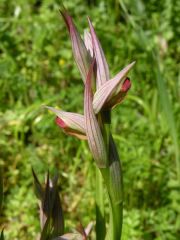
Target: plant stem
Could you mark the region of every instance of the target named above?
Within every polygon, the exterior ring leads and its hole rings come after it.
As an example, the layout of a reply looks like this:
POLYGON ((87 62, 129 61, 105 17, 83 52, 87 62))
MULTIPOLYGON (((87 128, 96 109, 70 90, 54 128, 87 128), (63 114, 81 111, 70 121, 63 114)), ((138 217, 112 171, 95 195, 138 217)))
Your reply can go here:
POLYGON ((109 111, 105 112, 101 112, 101 120, 103 136, 107 149, 107 153, 109 157, 109 165, 107 168, 101 169, 101 173, 103 177, 108 193, 109 206, 110 210, 109 224, 108 231, 106 238, 108 240, 120 240, 121 238, 122 227, 123 219, 123 190, 122 171, 117 149, 110 131, 111 116, 109 111))
MULTIPOLYGON (((110 212, 109 223, 108 232, 106 238, 108 240, 120 240, 121 238, 122 227, 123 221, 123 200, 116 202, 114 198, 114 191, 112 190, 113 186, 112 187, 110 176, 111 178, 111 176, 109 172, 109 168, 105 168, 107 169, 101 169, 102 177, 103 175, 104 180, 108 193, 108 197, 110 212)), ((122 192, 122 185, 123 184, 119 185, 119 191, 122 192)), ((118 171, 120 170, 119 168, 118 171)))
POLYGON ((100 240, 104 240, 105 238, 106 232, 105 221, 104 204, 104 196, 103 179, 101 174, 98 168, 96 166, 96 239, 100 240))
POLYGON ((117 204, 114 204, 112 200, 110 199, 111 216, 112 220, 110 222, 111 225, 112 223, 112 227, 110 224, 111 234, 111 237, 107 239, 109 240, 113 239, 114 240, 120 240, 121 238, 122 229, 123 217, 123 204, 122 202, 117 204))

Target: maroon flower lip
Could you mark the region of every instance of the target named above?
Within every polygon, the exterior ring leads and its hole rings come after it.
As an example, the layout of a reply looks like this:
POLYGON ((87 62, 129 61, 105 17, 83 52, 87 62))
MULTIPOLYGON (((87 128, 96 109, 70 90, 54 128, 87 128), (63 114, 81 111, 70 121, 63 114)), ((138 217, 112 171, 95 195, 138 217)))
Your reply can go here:
POLYGON ((86 134, 77 130, 74 129, 68 126, 60 117, 56 117, 55 121, 58 126, 62 129, 63 129, 65 133, 69 135, 74 136, 82 140, 86 140, 87 138, 86 134))
POLYGON ((111 98, 108 102, 107 101, 103 107, 105 109, 111 109, 115 107, 115 106, 123 101, 126 96, 128 91, 131 87, 131 83, 130 78, 126 77, 126 79, 125 79, 119 92, 119 93, 112 97, 111 98))
POLYGON ((130 78, 127 77, 123 83, 121 90, 123 92, 127 92, 131 87, 131 83, 130 78))
POLYGON ((64 128, 68 128, 67 127, 66 123, 61 119, 62 118, 56 117, 55 121, 57 125, 64 129, 64 128))

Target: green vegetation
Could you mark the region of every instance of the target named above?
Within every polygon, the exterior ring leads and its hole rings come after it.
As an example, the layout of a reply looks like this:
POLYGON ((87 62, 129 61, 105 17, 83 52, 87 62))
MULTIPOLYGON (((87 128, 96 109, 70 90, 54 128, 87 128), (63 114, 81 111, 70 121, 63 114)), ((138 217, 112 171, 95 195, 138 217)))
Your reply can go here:
MULTIPOLYGON (((79 141, 72 137, 66 137, 54 122, 54 116, 42 108, 42 105, 58 106, 68 111, 79 112, 83 109, 83 84, 72 55, 71 44, 63 21, 59 13, 59 1, 47 0, 13 1, 0 0, 0 128, 1 132, 0 143, 0 166, 3 170, 4 186, 4 201, 0 223, 4 229, 6 239, 15 239, 28 240, 37 238, 40 228, 37 201, 33 192, 33 178, 31 170, 32 166, 42 182, 48 169, 53 174, 58 169, 60 183, 61 198, 65 215, 67 231, 72 231, 80 222, 85 226, 95 218, 94 204, 95 168, 85 141, 79 141)), ((180 236, 180 154, 179 150, 180 140, 180 78, 179 65, 180 47, 178 43, 180 36, 180 3, 176 0, 147 1, 143 0, 132 1, 128 0, 103 1, 98 0, 90 1, 75 0, 64 2, 81 31, 87 26, 85 18, 90 16, 100 39, 109 64, 112 76, 129 63, 136 59, 136 65, 129 75, 132 82, 132 87, 128 94, 127 99, 120 106, 113 110, 112 117, 112 132, 119 152, 123 167, 125 196, 124 197, 124 211, 123 240, 178 240, 180 236)))

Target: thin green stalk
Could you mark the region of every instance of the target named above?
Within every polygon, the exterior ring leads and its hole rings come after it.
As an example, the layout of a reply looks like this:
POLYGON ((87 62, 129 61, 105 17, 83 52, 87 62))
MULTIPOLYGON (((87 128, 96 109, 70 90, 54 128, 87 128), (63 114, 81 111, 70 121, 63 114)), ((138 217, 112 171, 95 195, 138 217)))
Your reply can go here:
POLYGON ((108 240, 114 239, 115 240, 120 240, 121 238, 122 232, 123 216, 123 203, 115 204, 111 201, 112 223, 113 223, 112 230, 112 234, 113 238, 108 238, 108 240))
POLYGON ((108 231, 106 238, 108 240, 120 240, 121 238, 122 227, 123 219, 123 191, 122 173, 121 168, 120 161, 116 147, 114 141, 110 132, 110 128, 111 118, 110 111, 105 112, 101 113, 101 118, 103 127, 102 128, 103 136, 106 145, 109 158, 109 165, 106 169, 101 169, 101 171, 108 193, 109 207, 110 211, 108 231))
POLYGON ((158 54, 152 56, 152 57, 157 66, 156 67, 156 74, 158 89, 160 97, 161 102, 164 112, 169 128, 172 139, 174 146, 175 158, 176 164, 177 178, 180 184, 180 167, 179 150, 178 137, 176 123, 174 117, 174 115, 172 109, 173 109, 172 104, 169 97, 163 76, 160 70, 160 61, 158 57, 158 54))
POLYGON ((1 212, 3 201, 3 181, 2 170, 0 167, 0 214, 1 216, 1 212))
POLYGON ((101 174, 98 168, 96 166, 96 239, 100 240, 104 240, 105 238, 106 233, 105 218, 104 201, 104 194, 103 179, 101 174))
MULTIPOLYGON (((107 233, 106 240, 120 240, 121 238, 122 229, 123 219, 123 201, 119 202, 118 203, 114 201, 114 196, 113 198, 111 189, 112 185, 109 184, 110 180, 109 178, 110 178, 109 170, 108 168, 106 169, 101 169, 101 172, 103 176, 105 184, 107 188, 108 194, 109 207, 110 211, 108 231, 107 233)), ((120 188, 123 186, 119 186, 120 188)))

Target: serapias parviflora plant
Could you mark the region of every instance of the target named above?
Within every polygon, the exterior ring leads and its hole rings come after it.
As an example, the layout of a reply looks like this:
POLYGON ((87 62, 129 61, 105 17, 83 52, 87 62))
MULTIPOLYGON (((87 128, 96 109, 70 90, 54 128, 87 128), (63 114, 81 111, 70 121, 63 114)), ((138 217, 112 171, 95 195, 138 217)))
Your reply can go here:
MULTIPOLYGON (((110 130, 111 118, 111 111, 113 107, 122 102, 131 86, 131 82, 127 75, 131 68, 134 66, 135 62, 133 62, 127 66, 113 77, 110 77, 109 68, 102 48, 90 19, 88 18, 89 27, 90 31, 85 31, 83 40, 66 8, 62 7, 60 10, 68 29, 71 40, 73 54, 84 84, 84 115, 76 113, 60 110, 47 106, 47 108, 56 114, 56 122, 59 127, 63 129, 65 133, 76 137, 80 139, 86 139, 98 170, 101 174, 97 179, 97 185, 102 182, 101 176, 108 192, 109 210, 109 223, 107 226, 103 213, 96 215, 96 239, 101 240, 107 239, 110 240, 120 240, 121 238, 123 214, 123 186, 121 165, 117 149, 110 130)), ((96 211, 102 211, 103 207, 96 204, 100 208, 96 211)))

